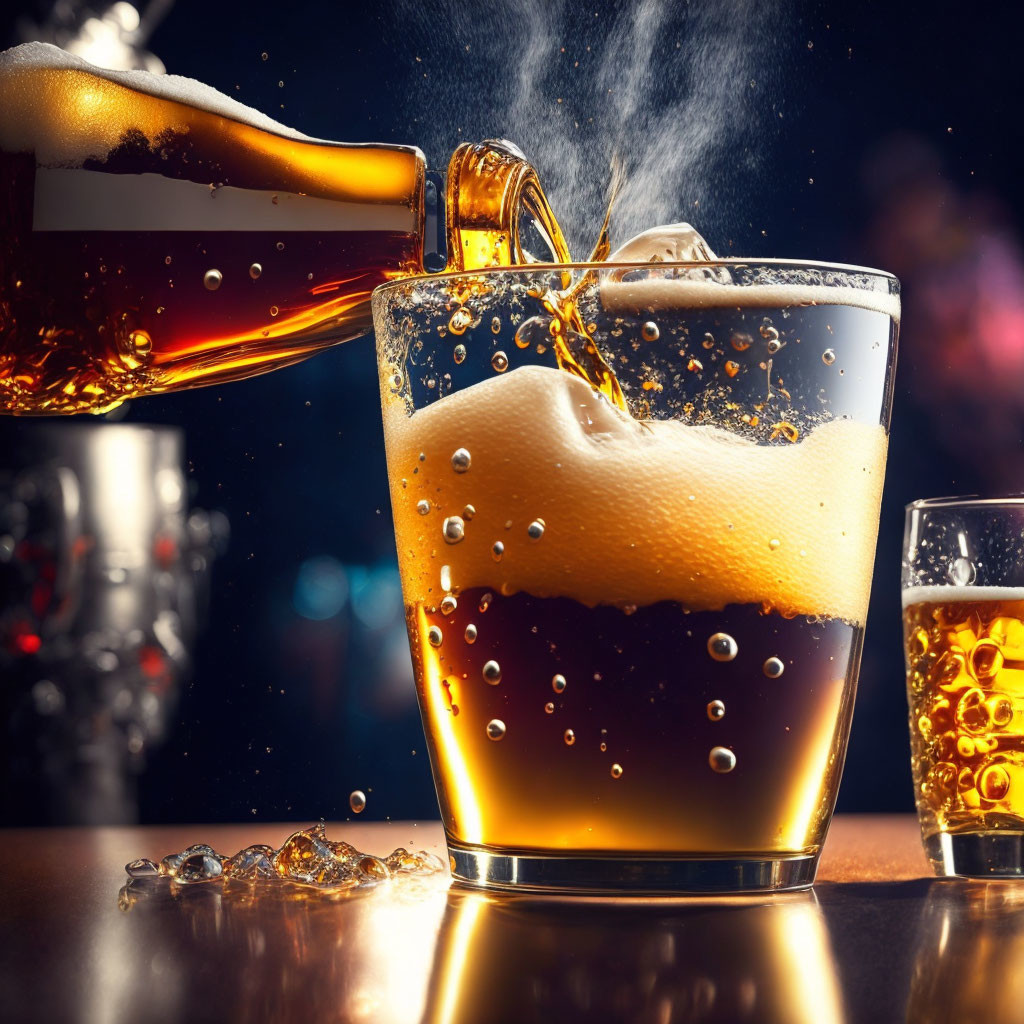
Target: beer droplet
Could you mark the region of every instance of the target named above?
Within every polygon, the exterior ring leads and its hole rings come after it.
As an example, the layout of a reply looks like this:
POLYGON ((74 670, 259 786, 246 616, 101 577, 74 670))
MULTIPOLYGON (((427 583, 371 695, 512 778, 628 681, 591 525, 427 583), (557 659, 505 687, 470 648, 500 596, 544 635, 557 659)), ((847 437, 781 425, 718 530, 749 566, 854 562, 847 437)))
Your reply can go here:
POLYGON ((481 596, 478 606, 478 610, 482 613, 486 612, 493 600, 493 594, 487 592, 481 596))
POLYGON ((736 757, 732 750, 721 746, 716 746, 711 749, 708 760, 711 768, 717 773, 723 774, 731 772, 735 768, 736 762, 736 757))
POLYGON ((567 682, 564 676, 560 674, 556 674, 552 679, 552 687, 555 693, 561 694, 566 690, 567 682))
POLYGON ((453 354, 453 359, 456 364, 460 364, 464 362, 467 352, 465 345, 461 344, 456 345, 453 354))
POLYGON ((502 559, 504 551, 504 544, 500 541, 496 541, 492 546, 492 557, 495 561, 499 561, 502 559))
POLYGON ((726 709, 724 703, 720 700, 714 700, 707 704, 706 710, 708 718, 712 721, 719 721, 724 717, 726 709))
POLYGON ((564 742, 569 746, 573 745, 575 742, 575 732, 571 729, 566 729, 563 735, 564 742))
POLYGON ((551 714, 555 711, 555 706, 553 702, 547 702, 544 706, 544 710, 546 714, 551 714))
POLYGON ((545 528, 544 520, 538 519, 528 525, 527 531, 529 538, 533 540, 538 540, 543 536, 545 528))
POLYGON ((429 500, 425 499, 421 499, 417 504, 417 512, 422 516, 428 515, 431 510, 431 504, 429 500))
POLYGON ((457 600, 454 596, 449 594, 444 597, 440 606, 441 613, 446 616, 449 616, 454 613, 457 607, 457 600))
POLYGON ((497 372, 502 373, 508 368, 508 360, 506 354, 500 350, 494 353, 491 359, 492 368, 497 372))
POLYGON ((735 658, 738 652, 738 646, 735 640, 728 634, 719 632, 712 635, 707 642, 707 650, 713 660, 720 662, 728 662, 735 658))
POLYGON ((203 281, 204 285, 207 290, 214 291, 218 289, 222 282, 222 275, 220 271, 215 269, 210 269, 205 273, 203 281))
POLYGON ((785 665, 781 659, 775 656, 767 658, 763 664, 763 672, 766 677, 773 679, 781 677, 785 669, 785 665))
POLYGON ((464 508, 462 515, 463 515, 464 520, 468 521, 472 520, 476 513, 475 507, 471 504, 467 504, 464 508))
POLYGON ((249 276, 254 280, 258 279, 262 272, 262 266, 258 263, 252 263, 249 269, 249 276))
POLYGON ((833 349, 829 348, 824 351, 821 358, 823 363, 827 366, 832 366, 836 359, 836 355, 833 349))
POLYGON ((621 765, 615 762, 611 767, 610 772, 612 778, 617 779, 621 778, 623 774, 623 769, 621 765))
POLYGON ((478 633, 477 627, 471 623, 466 626, 464 635, 466 643, 471 645, 476 641, 478 633))
POLYGON ((429 644, 436 648, 441 646, 443 639, 443 635, 441 630, 438 626, 434 625, 429 628, 427 636, 429 644))
POLYGON ((471 456, 468 450, 460 447, 454 451, 451 457, 452 468, 458 473, 465 473, 470 469, 471 463, 471 456))
POLYGON ((365 809, 366 803, 366 797, 364 791, 356 790, 350 793, 349 800, 349 804, 352 811, 357 814, 361 813, 365 809))
POLYGON ((143 330, 136 330, 130 334, 130 340, 137 355, 148 355, 152 349, 152 340, 149 334, 143 330))
POLYGON ((658 325, 652 321, 648 321, 643 324, 641 328, 641 335, 644 340, 650 342, 656 341, 660 336, 660 331, 658 325))
POLYGON ((489 739, 493 741, 499 741, 503 739, 506 733, 506 727, 504 722, 499 719, 493 719, 487 723, 486 729, 486 733, 489 739))
POLYGON ((465 531, 463 518, 457 516, 450 516, 443 521, 442 530, 445 541, 449 544, 453 544, 458 543, 463 540, 465 531))
POLYGON ((496 660, 489 660, 483 665, 482 673, 484 680, 490 685, 497 685, 501 682, 502 675, 500 666, 496 660))

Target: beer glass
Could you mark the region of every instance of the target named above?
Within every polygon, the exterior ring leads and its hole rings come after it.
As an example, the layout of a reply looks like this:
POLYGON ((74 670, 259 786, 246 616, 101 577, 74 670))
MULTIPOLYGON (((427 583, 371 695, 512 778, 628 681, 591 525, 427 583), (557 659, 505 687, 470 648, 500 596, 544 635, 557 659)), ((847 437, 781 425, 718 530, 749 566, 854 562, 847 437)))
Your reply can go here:
POLYGON ((454 877, 476 885, 566 891, 731 892, 802 888, 811 884, 837 790, 846 745, 864 629, 884 467, 899 307, 897 280, 877 271, 794 262, 721 260, 715 262, 541 266, 462 273, 388 284, 373 296, 385 435, 398 553, 420 704, 454 877))
POLYGON ((1024 542, 1024 497, 994 499, 950 498, 917 501, 907 506, 902 573, 902 599, 914 787, 925 850, 938 875, 1024 876, 1024 542))

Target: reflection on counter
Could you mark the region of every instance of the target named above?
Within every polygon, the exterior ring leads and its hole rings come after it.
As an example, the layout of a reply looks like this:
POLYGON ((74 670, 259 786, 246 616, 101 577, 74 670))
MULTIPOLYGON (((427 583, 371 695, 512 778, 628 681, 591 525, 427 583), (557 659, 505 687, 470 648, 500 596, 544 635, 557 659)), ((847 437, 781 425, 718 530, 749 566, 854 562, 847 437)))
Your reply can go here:
POLYGON ((206 605, 210 563, 226 541, 228 529, 224 515, 188 509, 181 432, 171 429, 105 423, 25 426, 16 444, 0 452, 0 673, 4 681, 0 702, 0 718, 6 725, 4 760, 8 783, 0 800, 0 812, 7 823, 113 824, 134 821, 137 815, 133 783, 148 750, 163 738, 190 667, 192 645, 206 605))
POLYGON ((912 980, 906 1018, 909 1024, 940 1024, 947 1021, 962 1024, 1017 1024, 1024 1021, 1024 909, 1024 887, 1011 881, 983 882, 949 880, 931 883, 919 926, 912 980))
POLYGON ((425 1021, 431 1024, 478 1024, 485 1021, 558 1021, 593 1020, 664 1024, 695 1021, 806 1024, 839 1024, 845 1019, 826 924, 813 892, 765 900, 739 897, 728 900, 650 901, 493 896, 452 889, 434 962, 425 1021))

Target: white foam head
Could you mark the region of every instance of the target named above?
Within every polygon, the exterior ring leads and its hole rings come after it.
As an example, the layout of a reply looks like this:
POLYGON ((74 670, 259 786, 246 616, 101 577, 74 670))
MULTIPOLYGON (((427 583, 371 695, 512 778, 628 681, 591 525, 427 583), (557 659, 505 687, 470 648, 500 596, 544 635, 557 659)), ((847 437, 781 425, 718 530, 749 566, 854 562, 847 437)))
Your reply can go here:
MULTIPOLYGON (((4 109, 0 122, 0 147, 12 152, 34 152, 45 162, 73 162, 97 153, 83 148, 83 141, 73 133, 62 138, 54 134, 54 104, 61 101, 41 86, 45 79, 69 72, 81 72, 135 91, 202 110, 238 122, 296 140, 308 141, 308 137, 198 81, 179 76, 154 74, 144 71, 119 71, 96 67, 81 58, 50 44, 35 42, 21 45, 0 53, 0 96, 4 109)), ((58 112, 67 119, 79 108, 74 96, 65 96, 67 108, 58 112)))
POLYGON ((981 586, 929 585, 907 588, 902 591, 902 605, 904 609, 921 604, 954 604, 980 602, 1024 602, 1024 587, 994 586, 981 586))
POLYGON ((440 567, 448 565, 453 586, 573 598, 585 604, 643 605, 673 599, 694 610, 765 601, 783 611, 863 622, 867 609, 887 440, 882 426, 839 419, 821 425, 795 445, 762 446, 719 429, 671 421, 635 422, 598 397, 584 381, 556 369, 532 366, 495 376, 408 415, 403 403, 384 388, 386 441, 399 552, 407 602, 433 604, 441 600, 440 567), (457 545, 445 542, 441 525, 447 516, 460 516, 468 503, 476 510, 457 545), (468 472, 454 472, 450 456, 465 447, 473 460, 468 472), (539 517, 546 524, 541 540, 531 539, 526 528, 539 517), (500 562, 491 553, 496 540, 505 546, 500 562))

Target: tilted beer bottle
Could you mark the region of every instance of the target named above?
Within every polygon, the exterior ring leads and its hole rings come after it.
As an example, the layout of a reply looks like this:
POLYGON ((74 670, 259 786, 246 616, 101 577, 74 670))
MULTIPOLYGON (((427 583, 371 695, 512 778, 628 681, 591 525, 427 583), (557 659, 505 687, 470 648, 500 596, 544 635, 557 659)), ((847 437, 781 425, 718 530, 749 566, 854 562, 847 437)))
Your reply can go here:
POLYGON ((325 347, 370 331, 369 297, 375 286, 399 276, 566 257, 565 245, 531 166, 515 147, 503 141, 460 145, 450 160, 447 182, 429 172, 417 147, 343 144, 310 139, 199 83, 179 78, 99 69, 52 46, 28 43, 0 56, 0 411, 24 415, 102 411, 134 396, 238 379, 297 362, 325 347))

